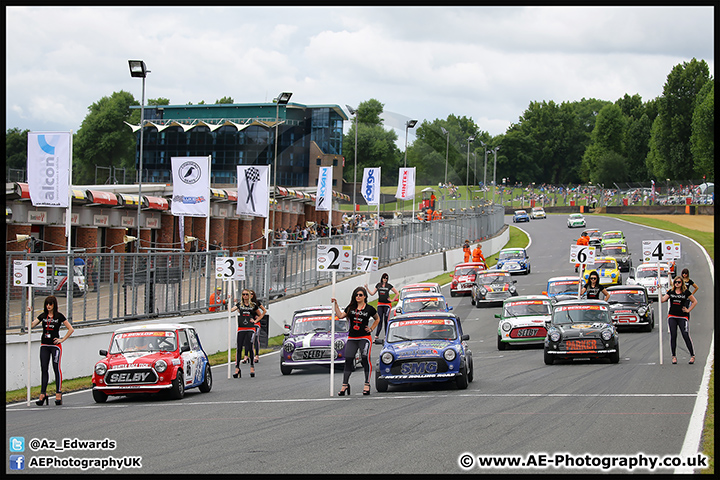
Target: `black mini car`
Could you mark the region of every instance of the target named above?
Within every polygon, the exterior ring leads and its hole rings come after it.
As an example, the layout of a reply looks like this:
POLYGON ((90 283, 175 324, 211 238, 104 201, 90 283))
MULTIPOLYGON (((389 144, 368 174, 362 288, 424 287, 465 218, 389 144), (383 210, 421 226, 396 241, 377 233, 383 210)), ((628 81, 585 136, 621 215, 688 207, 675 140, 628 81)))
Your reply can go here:
POLYGON ((655 322, 653 309, 645 287, 640 285, 609 286, 606 289, 610 296, 608 300, 610 307, 610 313, 613 321, 617 327, 642 327, 643 330, 649 332, 653 330, 655 322))
POLYGON ((622 272, 629 272, 632 265, 631 254, 628 250, 627 246, 623 244, 614 244, 603 246, 601 256, 610 256, 615 258, 618 265, 618 269, 622 272))
POLYGON ((610 310, 608 302, 597 300, 570 300, 556 303, 553 309, 552 318, 548 323, 547 334, 544 344, 544 363, 551 366, 556 360, 582 358, 608 358, 611 363, 619 363, 619 337, 610 315, 610 310))

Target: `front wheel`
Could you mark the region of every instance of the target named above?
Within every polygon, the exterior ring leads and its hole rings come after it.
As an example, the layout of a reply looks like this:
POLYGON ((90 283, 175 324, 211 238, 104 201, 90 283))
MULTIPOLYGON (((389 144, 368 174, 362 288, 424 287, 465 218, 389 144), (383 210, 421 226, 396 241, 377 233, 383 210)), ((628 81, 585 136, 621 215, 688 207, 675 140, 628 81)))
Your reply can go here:
POLYGON ((507 344, 506 343, 501 341, 501 337, 502 338, 499 334, 497 337, 497 349, 501 351, 506 350, 507 346, 507 344))
POLYGON ((616 351, 616 352, 609 354, 608 357, 610 361, 610 363, 615 364, 619 363, 620 357, 619 349, 619 345, 618 344, 616 351))
POLYGON ((178 370, 176 377, 172 382, 172 387, 170 390, 170 398, 175 399, 183 399, 185 391, 184 388, 184 377, 182 371, 178 370))
POLYGON ((94 389, 93 388, 92 393, 93 398, 96 403, 104 403, 108 400, 108 395, 103 392, 99 390, 94 389))
POLYGON ((468 380, 467 365, 463 367, 462 367, 460 371, 460 375, 456 377, 456 384, 458 389, 467 389, 468 385, 468 380))
POLYGON ((544 363, 547 365, 553 365, 554 363, 554 357, 547 352, 547 350, 545 350, 544 353, 544 363))
POLYGON ((388 388, 388 382, 385 380, 381 379, 379 374, 376 369, 376 375, 375 382, 376 390, 379 392, 387 392, 388 388))

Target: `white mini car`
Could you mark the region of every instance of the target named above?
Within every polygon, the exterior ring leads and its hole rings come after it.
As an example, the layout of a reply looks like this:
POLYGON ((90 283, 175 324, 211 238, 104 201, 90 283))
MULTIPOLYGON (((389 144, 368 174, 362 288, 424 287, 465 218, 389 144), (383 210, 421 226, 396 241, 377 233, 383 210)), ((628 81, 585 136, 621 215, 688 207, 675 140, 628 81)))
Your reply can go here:
POLYGON ((545 219, 546 217, 546 213, 542 207, 533 207, 531 211, 531 218, 534 219, 545 219))
POLYGON ((552 307, 550 299, 544 295, 529 295, 509 298, 504 301, 502 314, 496 314, 495 318, 499 318, 498 329, 497 346, 498 350, 505 350, 508 345, 525 343, 540 344, 544 343, 547 325, 551 321, 552 307))
POLYGON ((586 225, 585 219, 582 214, 577 213, 575 214, 570 214, 567 220, 567 224, 568 228, 583 227, 583 229, 586 225))
MULTIPOLYGON (((630 285, 641 285, 645 287, 651 300, 656 300, 658 293, 658 262, 652 263, 643 263, 635 268, 631 268, 627 282, 630 285)), ((668 291, 671 285, 671 273, 668 263, 659 263, 660 267, 660 294, 663 295, 668 291)))

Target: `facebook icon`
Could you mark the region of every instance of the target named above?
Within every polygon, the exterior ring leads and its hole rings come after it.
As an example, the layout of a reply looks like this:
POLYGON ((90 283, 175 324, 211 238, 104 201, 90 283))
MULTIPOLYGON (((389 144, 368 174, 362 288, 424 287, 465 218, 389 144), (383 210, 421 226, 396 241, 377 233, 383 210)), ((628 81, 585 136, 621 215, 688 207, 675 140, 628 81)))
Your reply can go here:
POLYGON ((10 458, 10 469, 13 470, 24 470, 25 462, 25 460, 24 455, 11 455, 10 458))

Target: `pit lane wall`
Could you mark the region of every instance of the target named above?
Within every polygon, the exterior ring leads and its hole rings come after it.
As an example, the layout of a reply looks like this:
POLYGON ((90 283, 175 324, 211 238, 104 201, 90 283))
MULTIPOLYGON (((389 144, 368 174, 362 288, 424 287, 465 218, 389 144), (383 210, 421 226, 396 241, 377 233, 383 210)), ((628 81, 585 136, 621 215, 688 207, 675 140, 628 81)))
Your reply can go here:
MULTIPOLYGON (((333 295, 333 286, 320 287, 311 291, 271 301, 267 307, 269 315, 269 337, 284 334, 284 324, 290 320, 294 311, 300 308, 314 305, 331 304, 331 297, 336 297, 341 308, 347 305, 354 288, 366 284, 373 288, 379 281, 382 273, 388 273, 390 282, 398 289, 407 284, 420 282, 453 269, 454 265, 463 261, 462 247, 388 265, 379 271, 355 275, 336 282, 333 295)), ((61 345, 63 351, 61 367, 64 380, 91 375, 95 363, 102 358, 99 354, 99 349, 108 349, 112 332, 121 327, 130 326, 131 322, 119 322, 115 324, 76 329, 73 335, 61 345)), ((198 331, 203 348, 209 354, 227 350, 229 335, 231 339, 231 346, 235 347, 235 317, 229 321, 227 311, 172 317, 144 322, 142 324, 183 323, 191 325, 198 331)), ((25 388, 28 354, 28 335, 7 334, 5 347, 6 363, 6 390, 25 388)), ((39 352, 40 333, 38 329, 31 335, 30 356, 30 375, 31 385, 38 385, 40 381, 39 352)), ((480 242, 485 256, 499 252, 509 240, 509 229, 506 225, 496 236, 480 242)), ((54 376, 50 368, 50 382, 54 381, 54 376)), ((278 366, 270 363, 272 369, 278 366)), ((65 330, 61 328, 61 337, 65 330)))

